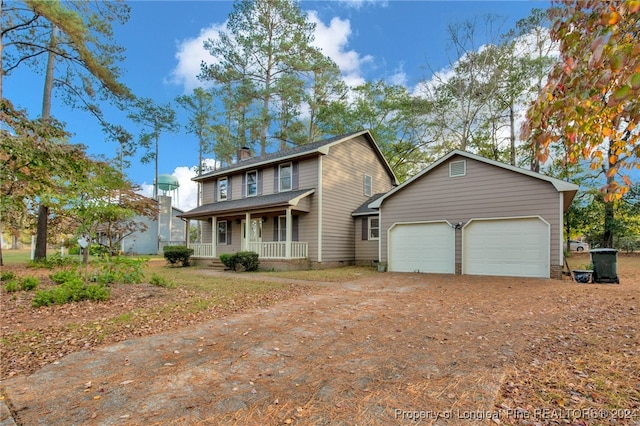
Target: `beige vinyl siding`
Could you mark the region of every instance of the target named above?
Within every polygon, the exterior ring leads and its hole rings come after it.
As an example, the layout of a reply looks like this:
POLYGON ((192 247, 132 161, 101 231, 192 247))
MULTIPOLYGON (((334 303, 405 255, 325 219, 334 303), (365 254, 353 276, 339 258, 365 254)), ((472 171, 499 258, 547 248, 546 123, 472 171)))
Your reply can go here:
MULTIPOLYGON (((530 216, 539 216, 546 220, 551 226, 550 265, 558 265, 559 254, 559 245, 554 243, 560 239, 561 221, 559 204, 560 195, 551 183, 463 157, 455 156, 383 201, 381 219, 381 260, 387 262, 387 233, 390 226, 396 222, 447 220, 451 223, 466 222, 473 218, 500 218, 530 216), (449 162, 466 159, 466 176, 449 177, 449 162)), ((456 231, 456 264, 461 263, 461 231, 456 231)))
POLYGON ((362 240, 362 216, 355 217, 355 248, 356 258, 355 260, 357 264, 370 264, 378 260, 379 252, 379 240, 362 240))
POLYGON ((361 136, 352 140, 332 146, 328 154, 323 159, 323 181, 322 185, 323 197, 323 228, 322 245, 323 253, 322 262, 337 262, 342 261, 350 263, 355 261, 355 220, 350 214, 370 197, 364 194, 364 174, 372 176, 372 193, 385 192, 392 188, 392 179, 383 166, 380 159, 365 138, 361 136))
POLYGON ((208 204, 214 202, 214 194, 216 190, 217 183, 216 179, 202 182, 202 186, 203 190, 202 195, 202 200, 201 204, 208 204))
POLYGON ((318 156, 313 156, 315 157, 305 159, 298 162, 298 189, 317 188, 318 183, 318 156))
POLYGON ((212 223, 209 221, 199 221, 199 223, 201 227, 201 233, 202 243, 211 243, 212 241, 212 223))
POLYGON ((298 186, 300 189, 315 188, 316 192, 301 202, 300 206, 309 211, 309 213, 299 213, 298 231, 299 241, 308 242, 308 259, 313 262, 318 262, 318 222, 319 218, 318 205, 318 166, 320 159, 319 155, 315 157, 299 161, 298 176, 298 186))

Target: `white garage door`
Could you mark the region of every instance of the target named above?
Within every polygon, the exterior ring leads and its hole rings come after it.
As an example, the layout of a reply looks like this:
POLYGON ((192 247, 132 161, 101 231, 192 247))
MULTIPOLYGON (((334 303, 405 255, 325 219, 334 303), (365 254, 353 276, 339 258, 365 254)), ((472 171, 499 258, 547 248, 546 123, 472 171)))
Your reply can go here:
POLYGON ((390 230, 389 237, 389 270, 396 272, 450 273, 454 273, 455 269, 454 260, 454 229, 446 222, 432 222, 426 223, 395 224, 390 230))
POLYGON ((472 220, 463 228, 462 237, 463 254, 462 252, 463 274, 531 277, 541 277, 548 278, 550 272, 549 268, 550 256, 549 251, 550 243, 549 224, 537 217, 534 218, 498 219, 492 220, 472 220))

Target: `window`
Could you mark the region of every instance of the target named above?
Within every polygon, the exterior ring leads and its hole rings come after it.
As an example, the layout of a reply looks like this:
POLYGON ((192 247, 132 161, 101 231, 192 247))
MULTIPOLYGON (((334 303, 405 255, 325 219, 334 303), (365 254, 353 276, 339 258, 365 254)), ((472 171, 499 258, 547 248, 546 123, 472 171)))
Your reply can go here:
POLYGON ((226 221, 218 221, 217 224, 218 230, 217 232, 218 236, 217 240, 218 239, 217 243, 220 244, 227 244, 228 228, 228 222, 226 221))
POLYGON ((367 196, 371 196, 372 194, 372 177, 368 175, 364 175, 364 195, 367 196))
POLYGON ((246 172, 246 196, 248 197, 257 195, 257 171, 246 172))
POLYGON ((369 220, 369 240, 378 240, 379 238, 379 218, 375 217, 370 217, 369 220))
POLYGON ((281 192, 286 191, 290 191, 292 188, 292 164, 290 163, 288 164, 284 164, 279 166, 279 191, 281 192))
POLYGON ((227 200, 227 178, 223 178, 218 180, 218 185, 217 189, 218 193, 217 196, 218 201, 227 200))
POLYGON ((465 159, 460 161, 454 161, 449 163, 449 175, 450 177, 454 177, 465 176, 466 174, 466 163, 465 159))

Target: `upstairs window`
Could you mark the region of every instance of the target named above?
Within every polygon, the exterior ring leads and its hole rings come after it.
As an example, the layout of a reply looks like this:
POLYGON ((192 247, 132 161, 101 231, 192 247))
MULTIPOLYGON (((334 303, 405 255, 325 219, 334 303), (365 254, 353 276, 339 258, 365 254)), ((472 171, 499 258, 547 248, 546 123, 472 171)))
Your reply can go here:
POLYGON ((368 175, 364 175, 364 195, 367 196, 371 196, 372 194, 372 177, 368 175))
POLYGON ((279 192, 290 191, 292 188, 292 163, 287 163, 289 164, 284 164, 279 166, 279 192))
POLYGON ((257 171, 251 171, 246 173, 246 196, 248 197, 257 195, 257 182, 258 178, 257 171))
POLYGON ((218 180, 217 193, 217 197, 218 201, 227 200, 227 187, 228 189, 227 182, 227 178, 223 178, 223 179, 218 180))

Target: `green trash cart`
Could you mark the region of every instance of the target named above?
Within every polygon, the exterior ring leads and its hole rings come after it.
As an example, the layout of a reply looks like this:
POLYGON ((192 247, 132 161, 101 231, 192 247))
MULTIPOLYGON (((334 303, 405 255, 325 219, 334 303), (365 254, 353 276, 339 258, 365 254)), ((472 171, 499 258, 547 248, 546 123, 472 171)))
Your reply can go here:
POLYGON ((593 265, 593 269, 592 282, 597 283, 620 283, 617 273, 617 250, 609 248, 601 248, 590 250, 591 261, 593 265))

